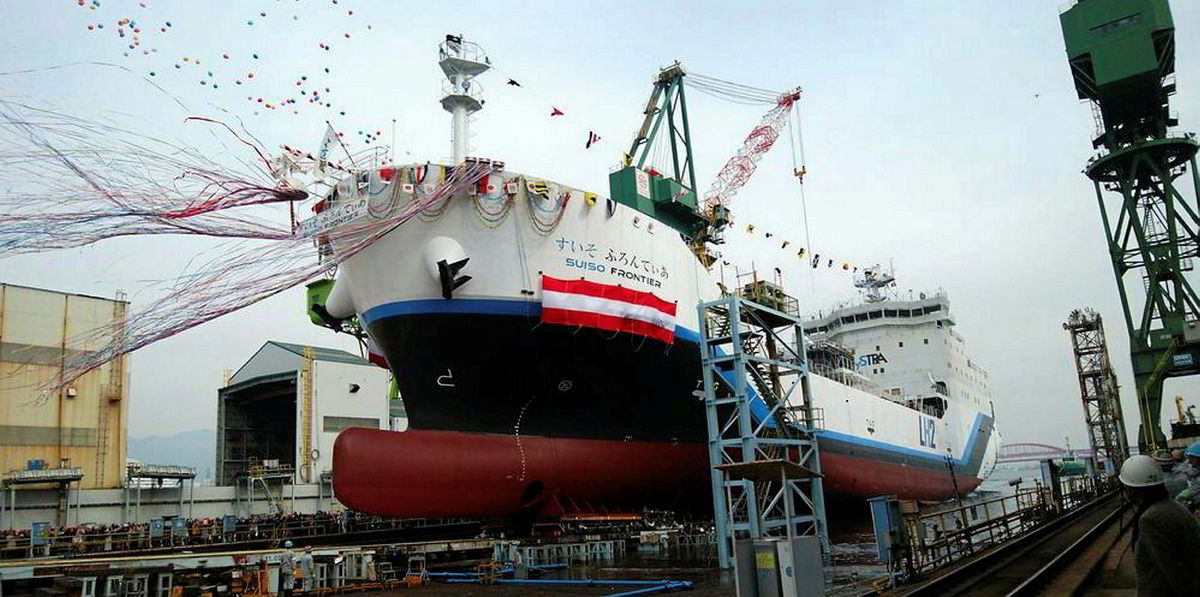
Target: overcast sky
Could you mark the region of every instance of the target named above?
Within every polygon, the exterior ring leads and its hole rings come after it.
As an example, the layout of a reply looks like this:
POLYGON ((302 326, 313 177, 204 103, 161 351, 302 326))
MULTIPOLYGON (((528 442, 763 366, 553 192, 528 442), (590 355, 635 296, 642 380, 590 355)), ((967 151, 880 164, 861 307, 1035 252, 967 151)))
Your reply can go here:
MULTIPOLYGON (((695 72, 765 88, 804 87, 800 108, 807 171, 805 190, 811 251, 862 264, 893 262, 902 288, 946 289, 970 354, 989 371, 998 423, 1007 441, 1086 442, 1069 338, 1060 325, 1074 307, 1094 307, 1106 317, 1132 440, 1137 418, 1124 324, 1091 183, 1079 172, 1090 154, 1091 110, 1074 96, 1058 22, 1059 1, 944 1, 722 3, 568 2, 457 2, 440 5, 358 1, 132 2, 105 0, 94 11, 71 0, 0 2, 0 72, 100 61, 122 65, 132 72, 91 64, 0 77, 0 94, 72 113, 114 119, 130 129, 206 147, 208 135, 182 120, 190 115, 238 118, 269 148, 285 144, 315 150, 329 118, 353 147, 363 147, 358 131, 382 131, 386 143, 396 119, 398 160, 442 160, 450 154, 450 120, 437 103, 442 91, 435 50, 445 33, 460 33, 485 47, 497 68, 480 79, 487 102, 473 127, 472 154, 505 160, 511 169, 607 194, 607 174, 631 139, 656 71, 676 59, 695 72), (298 113, 262 110, 256 100, 295 97, 299 77, 325 88, 334 107, 318 110, 301 102, 298 113), (138 22, 141 45, 131 51, 115 29, 124 16, 138 22), (603 137, 597 146, 583 148, 589 130, 603 137), (567 114, 550 120, 551 105, 567 114)), ((235 369, 268 339, 353 348, 353 343, 307 323, 298 289, 138 351, 132 356, 131 433, 136 436, 215 427, 215 397, 225 369, 235 369)), ((789 149, 783 138, 733 204, 738 226, 725 250, 733 264, 780 269, 804 308, 813 312, 854 296, 849 274, 823 269, 814 271, 772 240, 740 232, 746 222, 802 243, 805 227, 789 149)), ((194 239, 128 238, 81 249, 0 261, 0 281, 110 296, 120 288, 130 293, 135 309, 156 296, 151 282, 177 277, 191 255, 211 245, 194 239)), ((698 178, 704 188, 762 114, 761 107, 727 104, 695 93, 688 97, 698 178)), ((1200 130, 1200 3, 1175 1, 1179 93, 1171 101, 1184 130, 1200 130)), ((1164 420, 1174 412, 1170 398, 1179 392, 1193 405, 1200 397, 1195 380, 1173 380, 1167 384, 1164 420)))

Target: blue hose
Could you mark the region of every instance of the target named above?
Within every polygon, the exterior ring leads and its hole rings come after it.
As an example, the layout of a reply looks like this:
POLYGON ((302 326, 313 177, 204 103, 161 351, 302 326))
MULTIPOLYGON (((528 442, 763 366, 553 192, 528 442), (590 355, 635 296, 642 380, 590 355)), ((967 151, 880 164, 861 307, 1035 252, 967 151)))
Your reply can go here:
POLYGON ((630 597, 640 595, 645 595, 682 589, 690 589, 694 587, 690 581, 659 581, 661 584, 635 590, 607 595, 604 597, 630 597))
MULTIPOLYGON (((694 584, 690 581, 662 580, 615 580, 593 579, 495 579, 494 584, 521 585, 611 586, 635 586, 644 588, 617 595, 638 595, 677 589, 692 589, 694 584)), ((468 573, 441 573, 446 583, 479 583, 480 579, 476 575, 468 573)))

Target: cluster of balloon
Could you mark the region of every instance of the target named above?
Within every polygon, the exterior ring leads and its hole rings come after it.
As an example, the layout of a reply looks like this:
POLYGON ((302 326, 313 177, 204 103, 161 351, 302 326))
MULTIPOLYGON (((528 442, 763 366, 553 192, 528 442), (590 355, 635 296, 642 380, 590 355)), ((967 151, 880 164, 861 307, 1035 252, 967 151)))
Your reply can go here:
MULTIPOLYGON (((335 94, 334 81, 328 77, 318 80, 308 73, 296 73, 295 77, 286 77, 286 71, 306 61, 297 61, 294 56, 269 56, 264 49, 245 48, 246 42, 270 37, 260 29, 286 27, 289 35, 305 31, 292 25, 304 15, 319 15, 322 24, 321 31, 340 31, 343 40, 351 40, 355 29, 373 30, 372 25, 355 16, 355 11, 334 0, 304 2, 300 0, 287 7, 291 12, 280 15, 273 11, 257 10, 245 15, 244 27, 256 29, 252 34, 225 42, 230 46, 240 46, 244 49, 223 48, 219 32, 216 38, 210 23, 191 23, 180 14, 171 13, 177 23, 166 17, 173 5, 150 6, 151 2, 137 2, 137 10, 125 5, 120 14, 109 14, 109 18, 103 18, 109 9, 98 0, 76 0, 78 7, 97 13, 97 18, 87 23, 86 31, 112 33, 120 45, 123 58, 140 58, 146 61, 137 68, 163 85, 180 83, 207 88, 219 93, 224 88, 253 88, 256 92, 245 96, 248 108, 255 116, 271 112, 300 115, 304 109, 321 110, 326 115, 346 116, 348 111, 335 94), (203 26, 205 44, 201 48, 183 48, 183 40, 203 26), (273 82, 295 78, 296 86, 278 87, 273 82), (166 35, 179 28, 175 43, 168 43, 166 35), (174 59, 160 60, 155 58, 157 54, 174 55, 174 59), (169 72, 184 78, 168 77, 169 72)), ((315 39, 326 63, 312 74, 332 75, 332 68, 327 64, 337 59, 333 46, 327 39, 315 39)))

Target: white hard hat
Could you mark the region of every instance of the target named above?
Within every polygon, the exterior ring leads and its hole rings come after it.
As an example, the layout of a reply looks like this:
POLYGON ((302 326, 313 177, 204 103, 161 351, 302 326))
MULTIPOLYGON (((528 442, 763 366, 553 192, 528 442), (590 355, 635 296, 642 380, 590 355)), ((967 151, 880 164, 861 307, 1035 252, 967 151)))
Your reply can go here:
POLYGON ((1146 487, 1164 484, 1164 476, 1161 468, 1154 458, 1146 455, 1136 455, 1128 458, 1122 465, 1120 470, 1119 479, 1125 486, 1134 487, 1146 487))

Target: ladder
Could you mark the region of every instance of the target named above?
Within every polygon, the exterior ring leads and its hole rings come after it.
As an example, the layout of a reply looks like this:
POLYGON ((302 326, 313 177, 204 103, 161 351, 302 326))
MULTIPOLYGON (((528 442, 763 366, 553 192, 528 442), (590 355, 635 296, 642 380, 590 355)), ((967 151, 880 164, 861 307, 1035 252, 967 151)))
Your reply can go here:
POLYGON ((312 454, 312 434, 313 380, 315 353, 313 346, 304 346, 304 369, 302 373, 302 410, 301 414, 302 424, 302 460, 301 477, 306 482, 310 482, 312 478, 313 459, 312 454))
MULTIPOLYGON (((98 402, 99 411, 97 421, 95 468, 96 487, 103 488, 105 483, 111 426, 110 421, 110 411, 115 403, 119 403, 123 395, 124 370, 125 356, 119 356, 109 362, 109 380, 98 402)), ((126 330, 127 304, 127 295, 122 291, 117 291, 113 305, 112 326, 115 332, 114 336, 118 344, 123 342, 126 330)), ((125 463, 118 463, 119 468, 125 463)))

